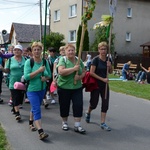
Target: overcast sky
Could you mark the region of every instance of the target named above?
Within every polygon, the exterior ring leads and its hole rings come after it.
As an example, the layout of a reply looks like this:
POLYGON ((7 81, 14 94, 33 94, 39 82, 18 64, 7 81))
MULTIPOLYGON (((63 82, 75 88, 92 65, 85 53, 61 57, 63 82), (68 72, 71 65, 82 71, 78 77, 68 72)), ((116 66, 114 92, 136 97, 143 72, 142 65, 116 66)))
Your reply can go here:
MULTIPOLYGON (((35 24, 40 24, 40 13, 39 4, 39 0, 0 0, 0 32, 5 29, 9 33, 10 31, 12 22, 18 23, 35 24)), ((45 15, 45 0, 42 0, 43 4, 42 5, 42 15, 43 23, 44 25, 45 15)), ((49 22, 47 18, 47 23, 49 22)), ((49 0, 48 1, 49 3, 49 0)))

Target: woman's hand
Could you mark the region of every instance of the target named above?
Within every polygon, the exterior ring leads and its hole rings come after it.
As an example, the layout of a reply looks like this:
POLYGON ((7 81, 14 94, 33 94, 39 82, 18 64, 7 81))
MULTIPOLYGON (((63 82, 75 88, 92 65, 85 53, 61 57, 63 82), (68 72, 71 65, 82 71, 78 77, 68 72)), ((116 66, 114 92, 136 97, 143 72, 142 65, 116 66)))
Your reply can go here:
POLYGON ((81 80, 81 76, 77 74, 76 74, 74 78, 75 81, 80 80, 81 80))
POLYGON ((110 82, 109 81, 109 79, 107 78, 103 78, 103 80, 102 81, 106 83, 110 82))
POLYGON ((80 67, 79 65, 76 65, 72 68, 74 68, 74 71, 78 71, 80 67))
POLYGON ((41 81, 43 82, 47 81, 47 78, 45 76, 41 76, 41 81))
POLYGON ((44 72, 45 68, 45 66, 42 66, 38 69, 39 73, 44 72))
POLYGON ((109 61, 107 61, 107 67, 111 67, 111 62, 109 61))

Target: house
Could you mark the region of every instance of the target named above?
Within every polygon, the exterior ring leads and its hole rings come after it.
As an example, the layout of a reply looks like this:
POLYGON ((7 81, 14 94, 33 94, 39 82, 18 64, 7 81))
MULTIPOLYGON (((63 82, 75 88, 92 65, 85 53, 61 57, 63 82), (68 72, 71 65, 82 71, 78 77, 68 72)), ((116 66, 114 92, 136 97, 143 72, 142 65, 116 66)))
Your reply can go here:
MULTIPOLYGON (((113 27, 113 33, 115 33, 115 50, 118 54, 119 55, 135 55, 137 56, 142 54, 143 52, 142 48, 140 47, 141 43, 145 43, 145 41, 149 41, 150 39, 150 33, 148 32, 150 29, 150 18, 149 11, 150 1, 148 0, 127 0, 129 1, 123 0, 118 0, 117 5, 117 10, 114 18, 113 27)), ((51 31, 53 32, 57 32, 61 33, 65 35, 65 42, 75 44, 76 42, 76 36, 79 24, 81 24, 81 17, 84 11, 85 0, 69 0, 67 1, 61 0, 57 1, 51 1, 50 7, 51 13, 51 31)), ((90 40, 90 44, 92 44, 94 40, 95 36, 95 32, 93 29, 93 25, 98 22, 101 21, 101 15, 108 15, 110 14, 109 9, 109 0, 108 1, 104 0, 97 0, 96 7, 94 11, 92 19, 88 22, 88 28, 90 40)))
MULTIPOLYGON (((20 44, 24 47, 28 47, 32 41, 40 41, 40 25, 29 24, 17 23, 12 23, 10 33, 9 40, 10 40, 12 45, 20 44)), ((49 26, 47 26, 46 33, 49 34, 49 26)), ((43 36, 44 34, 44 25, 43 27, 43 36)))

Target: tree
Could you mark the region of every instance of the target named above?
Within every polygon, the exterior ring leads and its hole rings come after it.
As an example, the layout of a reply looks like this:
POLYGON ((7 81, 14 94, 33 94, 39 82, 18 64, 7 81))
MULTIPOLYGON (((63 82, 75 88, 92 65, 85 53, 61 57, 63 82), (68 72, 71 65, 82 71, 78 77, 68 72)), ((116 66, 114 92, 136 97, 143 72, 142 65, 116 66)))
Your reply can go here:
MULTIPOLYGON (((96 34, 95 32, 95 40, 93 44, 91 46, 92 51, 97 51, 98 49, 98 44, 103 41, 106 41, 108 44, 109 40, 108 42, 109 38, 108 40, 106 33, 107 31, 107 27, 106 26, 102 26, 95 29, 96 34)), ((111 45, 110 52, 113 53, 114 53, 114 49, 115 49, 114 45, 115 35, 116 34, 112 33, 111 38, 111 45)))
MULTIPOLYGON (((83 46, 83 51, 89 51, 89 34, 87 29, 86 29, 84 37, 83 46)), ((76 49, 78 53, 80 45, 80 44, 82 29, 82 25, 79 25, 78 29, 77 36, 76 49)))
MULTIPOLYGON (((65 39, 63 34, 61 34, 57 32, 58 33, 54 32, 52 32, 48 35, 46 35, 46 46, 45 44, 47 50, 49 47, 53 47, 58 51, 60 47, 65 45, 66 44, 62 41, 65 39)), ((43 44, 44 42, 44 40, 42 39, 43 44)))

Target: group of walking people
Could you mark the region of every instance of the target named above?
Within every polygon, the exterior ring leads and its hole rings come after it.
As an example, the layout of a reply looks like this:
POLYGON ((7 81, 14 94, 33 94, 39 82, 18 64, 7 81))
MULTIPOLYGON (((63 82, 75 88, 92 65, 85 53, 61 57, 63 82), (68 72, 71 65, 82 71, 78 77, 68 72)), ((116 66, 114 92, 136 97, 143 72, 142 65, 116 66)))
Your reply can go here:
MULTIPOLYGON (((85 75, 86 71, 83 62, 76 57, 76 52, 75 48, 72 44, 68 44, 65 46, 60 48, 60 56, 53 60, 53 69, 50 68, 50 64, 47 60, 42 57, 43 47, 42 43, 38 42, 34 42, 31 47, 32 59, 25 59, 22 55, 22 51, 23 49, 21 45, 16 45, 13 50, 13 56, 6 63, 5 67, 0 66, 0 70, 10 74, 10 81, 9 88, 11 92, 13 104, 13 110, 16 116, 15 117, 18 122, 21 118, 19 107, 20 103, 22 103, 24 91, 14 88, 14 82, 20 82, 23 77, 28 84, 28 87, 26 92, 31 106, 29 121, 29 125, 32 131, 38 130, 40 140, 42 140, 48 137, 48 134, 43 130, 41 122, 41 105, 45 96, 47 92, 47 82, 49 81, 50 83, 54 82, 57 87, 58 98, 60 111, 60 116, 62 119, 62 130, 67 131, 69 130, 68 119, 70 108, 72 102, 73 115, 74 119, 74 131, 82 134, 86 134, 86 130, 82 127, 81 123, 81 119, 83 115, 83 93, 82 80, 85 75)), ((91 114, 92 110, 96 109, 99 101, 99 96, 101 96, 102 103, 101 110, 101 114, 100 127, 107 131, 111 131, 111 129, 106 123, 106 116, 109 106, 109 96, 108 73, 112 73, 112 62, 106 57, 108 48, 107 42, 101 42, 98 46, 99 55, 93 58, 91 62, 90 70, 89 71, 91 76, 95 78, 98 84, 98 88, 93 90, 90 95, 89 107, 87 110, 85 118, 86 122, 89 123, 91 119, 91 114)))

